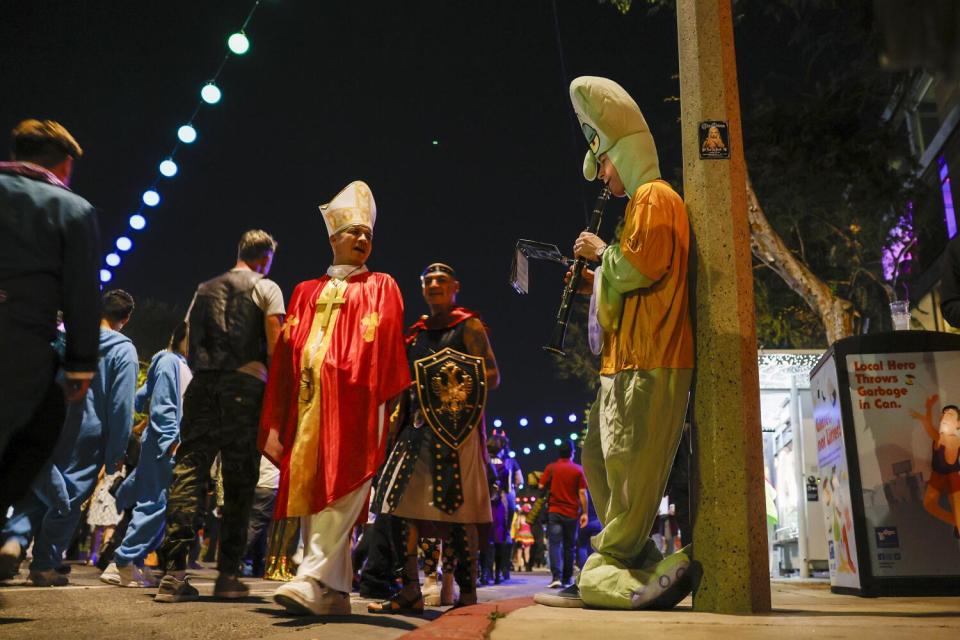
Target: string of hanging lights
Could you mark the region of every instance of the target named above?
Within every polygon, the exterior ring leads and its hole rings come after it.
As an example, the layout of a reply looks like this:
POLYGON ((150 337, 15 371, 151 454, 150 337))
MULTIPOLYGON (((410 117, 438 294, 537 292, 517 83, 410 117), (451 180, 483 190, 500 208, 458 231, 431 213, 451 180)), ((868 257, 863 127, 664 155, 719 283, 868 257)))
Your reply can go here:
MULTIPOLYGON (((158 172, 151 184, 143 192, 137 208, 128 218, 128 229, 133 232, 142 232, 147 226, 147 210, 159 206, 161 202, 161 186, 164 180, 172 179, 180 173, 180 168, 176 161, 176 156, 181 146, 195 143, 199 136, 195 122, 202 110, 217 105, 224 96, 217 82, 227 63, 233 57, 245 55, 250 49, 251 45, 247 29, 262 0, 255 0, 240 28, 226 39, 227 50, 216 71, 201 87, 197 104, 189 118, 176 130, 176 140, 171 150, 159 163, 157 168, 158 172)), ((132 250, 134 245, 130 232, 125 232, 114 239, 111 251, 104 256, 105 266, 100 269, 100 282, 106 283, 112 280, 114 270, 120 266, 123 260, 122 255, 132 250)))

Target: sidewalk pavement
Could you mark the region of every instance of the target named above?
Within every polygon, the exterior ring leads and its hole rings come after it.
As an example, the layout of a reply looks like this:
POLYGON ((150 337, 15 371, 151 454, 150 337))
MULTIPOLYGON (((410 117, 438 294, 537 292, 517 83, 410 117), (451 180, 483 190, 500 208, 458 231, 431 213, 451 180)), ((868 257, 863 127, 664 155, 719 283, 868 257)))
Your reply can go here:
MULTIPOLYGON (((793 638, 904 638, 928 640, 935 638, 960 639, 960 597, 905 597, 865 598, 832 594, 827 584, 782 580, 771 584, 773 612, 765 615, 728 615, 694 612, 689 597, 671 612, 617 611, 552 608, 534 604, 511 611, 505 617, 496 619, 489 637, 493 640, 555 640, 565 638, 593 638, 607 640, 674 637, 692 640, 734 638, 745 640, 775 638, 782 640, 793 638)), ((420 631, 425 631, 440 621, 425 626, 420 631)))

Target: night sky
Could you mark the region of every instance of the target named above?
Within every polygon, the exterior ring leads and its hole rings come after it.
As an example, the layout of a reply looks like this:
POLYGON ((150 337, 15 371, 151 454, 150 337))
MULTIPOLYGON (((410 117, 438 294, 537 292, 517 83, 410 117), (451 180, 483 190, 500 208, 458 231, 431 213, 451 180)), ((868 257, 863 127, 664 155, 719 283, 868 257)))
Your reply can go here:
MULTIPOLYGON (((318 207, 355 178, 370 184, 379 208, 370 269, 393 274, 404 294, 408 324, 426 310, 419 291, 418 274, 429 261, 446 261, 458 270, 462 284, 461 304, 479 310, 488 324, 503 378, 502 388, 490 394, 487 419, 503 418, 516 450, 533 446, 535 455, 521 458, 524 468, 535 468, 553 457, 553 438, 574 431, 565 416, 583 410, 592 398, 578 383, 556 381, 550 358, 540 348, 548 338, 562 289, 562 271, 555 265, 532 265, 530 296, 518 296, 507 283, 514 242, 521 237, 556 243, 568 253, 599 188, 582 180, 580 166, 585 146, 567 97, 567 83, 579 74, 606 75, 621 83, 638 101, 658 142, 663 173, 680 190, 679 105, 664 99, 678 94, 675 18, 669 11, 649 17, 640 4, 627 16, 589 0, 552 2, 335 2, 263 0, 249 27, 250 53, 230 59, 218 82, 224 97, 218 105, 203 108, 195 121, 199 140, 178 152, 179 176, 160 182, 161 205, 147 212, 148 228, 131 236, 135 244, 111 282, 136 296, 186 306, 197 283, 232 267, 239 235, 248 228, 266 228, 280 243, 271 274, 288 297, 297 282, 324 274, 331 254, 318 207), (552 426, 543 424, 547 414, 564 417, 552 426), (546 442, 548 452, 537 455, 536 443, 546 442), (531 420, 527 429, 516 424, 523 415, 531 420)), ((7 3, 0 26, 0 125, 8 129, 26 117, 54 118, 70 129, 86 152, 74 174, 73 189, 98 206, 105 248, 127 230, 127 221, 197 102, 199 90, 213 74, 226 51, 226 37, 241 25, 253 1, 71 2, 36 1, 7 3)), ((741 68, 769 63, 753 40, 740 47, 741 68)), ((602 235, 609 236, 623 209, 623 200, 609 204, 602 235)))

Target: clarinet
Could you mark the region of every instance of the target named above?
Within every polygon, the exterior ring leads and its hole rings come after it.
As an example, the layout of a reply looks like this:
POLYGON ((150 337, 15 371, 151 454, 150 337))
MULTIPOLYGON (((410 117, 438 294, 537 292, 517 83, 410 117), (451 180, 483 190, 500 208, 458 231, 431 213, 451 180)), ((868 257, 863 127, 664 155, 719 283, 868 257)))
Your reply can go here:
MULTIPOLYGON (((586 265, 586 258, 579 257, 574 261, 572 276, 564 289, 560 307, 557 314, 556 323, 549 344, 543 347, 547 351, 562 356, 566 356, 563 348, 574 296, 581 283, 583 270, 586 265)), ((597 234, 601 223, 604 207, 611 196, 611 192, 608 187, 604 186, 595 202, 587 232, 597 234)))

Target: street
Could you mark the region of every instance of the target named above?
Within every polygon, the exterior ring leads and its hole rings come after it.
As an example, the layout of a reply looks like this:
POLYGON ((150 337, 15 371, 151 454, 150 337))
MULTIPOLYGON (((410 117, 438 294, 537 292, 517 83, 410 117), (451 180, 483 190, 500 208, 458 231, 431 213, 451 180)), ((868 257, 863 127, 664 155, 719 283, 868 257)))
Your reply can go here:
MULTIPOLYGON (((73 565, 70 586, 39 588, 25 582, 26 573, 0 587, 0 638, 30 639, 35 638, 68 637, 72 640, 143 637, 158 640, 174 640, 226 638, 239 639, 251 638, 294 639, 321 637, 325 639, 396 638, 441 616, 447 608, 429 608, 424 616, 389 616, 368 614, 366 608, 369 601, 352 596, 353 615, 343 618, 294 617, 289 615, 269 598, 280 582, 248 579, 251 596, 241 601, 214 601, 211 595, 216 572, 211 569, 191 572, 193 582, 202 595, 199 602, 172 604, 153 603, 153 589, 120 588, 99 583, 99 571, 93 567, 73 565)), ((509 583, 478 589, 481 602, 528 596, 545 587, 550 575, 542 570, 531 573, 513 573, 509 583)))

